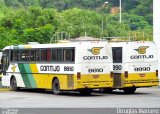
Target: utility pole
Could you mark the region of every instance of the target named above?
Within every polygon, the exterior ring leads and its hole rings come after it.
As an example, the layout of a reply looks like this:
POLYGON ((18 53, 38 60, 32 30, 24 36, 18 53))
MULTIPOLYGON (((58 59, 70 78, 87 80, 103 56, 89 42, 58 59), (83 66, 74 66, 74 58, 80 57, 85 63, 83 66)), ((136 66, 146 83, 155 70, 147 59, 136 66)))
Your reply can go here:
MULTIPOLYGON (((101 25, 102 29, 101 27, 102 32, 102 36, 103 38, 104 30, 104 13, 102 11, 102 20, 101 25)), ((108 3, 108 1, 104 2, 104 9, 108 3)))
POLYGON ((122 14, 121 16, 122 8, 121 0, 119 0, 119 20, 120 24, 122 20, 122 14))

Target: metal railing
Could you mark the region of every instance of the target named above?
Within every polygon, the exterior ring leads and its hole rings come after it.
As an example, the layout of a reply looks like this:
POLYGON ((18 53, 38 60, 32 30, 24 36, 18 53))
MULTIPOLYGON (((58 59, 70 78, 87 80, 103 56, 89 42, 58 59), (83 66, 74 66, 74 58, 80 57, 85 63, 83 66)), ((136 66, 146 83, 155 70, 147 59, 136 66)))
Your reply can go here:
MULTIPOLYGON (((96 39, 103 40, 104 42, 104 40, 116 42, 123 42, 121 41, 125 42, 124 41, 128 42, 135 41, 144 41, 148 40, 146 41, 151 41, 150 37, 152 36, 146 36, 148 35, 143 32, 128 32, 128 36, 121 36, 105 37, 101 37, 96 39)), ((72 38, 72 40, 70 34, 67 33, 63 31, 61 32, 56 32, 50 39, 50 43, 58 43, 59 41, 63 41, 66 40, 64 41, 74 40, 78 38, 72 38)), ((85 36, 83 37, 78 37, 81 38, 92 38, 87 36, 86 37, 86 33, 85 31, 85 36)))

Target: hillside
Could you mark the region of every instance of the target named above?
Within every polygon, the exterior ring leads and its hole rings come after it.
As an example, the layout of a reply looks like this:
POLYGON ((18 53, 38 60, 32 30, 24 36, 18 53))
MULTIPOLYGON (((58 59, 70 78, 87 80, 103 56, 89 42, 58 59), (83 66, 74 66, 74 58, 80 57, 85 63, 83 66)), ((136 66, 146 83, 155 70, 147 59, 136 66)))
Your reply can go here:
POLYGON ((122 23, 119 22, 119 0, 108 0, 108 4, 104 5, 105 0, 0 0, 0 49, 7 45, 15 44, 20 43, 25 43, 29 41, 37 41, 41 43, 48 43, 55 33, 63 31, 72 37, 84 36, 85 31, 88 36, 99 37, 128 36, 129 34, 132 36, 138 36, 137 39, 140 39, 140 36, 144 35, 146 40, 152 40, 152 28, 153 20, 152 22, 153 9, 153 5, 152 0, 122 0, 122 23), (103 21, 103 27, 102 24, 102 19, 103 21))

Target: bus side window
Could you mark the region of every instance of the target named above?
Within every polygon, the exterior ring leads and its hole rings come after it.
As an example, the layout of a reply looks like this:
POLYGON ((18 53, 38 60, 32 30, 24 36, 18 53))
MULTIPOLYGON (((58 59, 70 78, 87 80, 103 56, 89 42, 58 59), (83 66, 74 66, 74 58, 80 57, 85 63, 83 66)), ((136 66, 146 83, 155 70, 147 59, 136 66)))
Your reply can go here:
POLYGON ((19 61, 19 50, 13 50, 13 61, 19 61))
POLYGON ((57 49, 52 49, 52 61, 57 61, 57 49))
POLYGON ((20 53, 20 61, 29 61, 29 50, 21 50, 20 53))
POLYGON ((13 50, 11 50, 10 59, 12 62, 13 60, 13 50))
POLYGON ((40 61, 40 52, 41 51, 37 50, 35 52, 35 61, 40 61))
POLYGON ((62 62, 63 58, 63 49, 59 49, 55 48, 56 49, 52 49, 52 61, 57 62, 62 62))
POLYGON ((57 49, 57 60, 58 62, 62 62, 63 60, 63 49, 57 49))
POLYGON ((25 52, 25 59, 26 61, 30 61, 30 52, 31 51, 27 50, 25 52))
POLYGON ((44 50, 39 51, 41 52, 40 59, 41 57, 41 61, 46 61, 47 59, 47 52, 48 51, 44 50))
POLYGON ((47 61, 51 61, 51 50, 49 49, 47 49, 47 61))
POLYGON ((69 62, 74 62, 75 55, 74 54, 74 49, 64 49, 64 61, 69 62))
POLYGON ((39 50, 31 50, 30 53, 30 61, 39 61, 39 50))

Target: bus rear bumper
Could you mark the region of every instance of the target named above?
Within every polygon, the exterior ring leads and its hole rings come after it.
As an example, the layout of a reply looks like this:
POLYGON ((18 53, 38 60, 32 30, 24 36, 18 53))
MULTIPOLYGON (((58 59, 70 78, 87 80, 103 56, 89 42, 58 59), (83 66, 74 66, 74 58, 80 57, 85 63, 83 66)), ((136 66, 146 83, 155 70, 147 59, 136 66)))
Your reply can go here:
POLYGON ((75 85, 75 89, 81 89, 85 88, 92 89, 104 88, 109 87, 113 87, 113 82, 110 82, 106 83, 83 83, 77 84, 75 85))
POLYGON ((125 82, 124 87, 138 87, 136 88, 141 87, 146 87, 159 86, 159 82, 157 81, 155 82, 147 82, 133 83, 126 83, 125 82))

